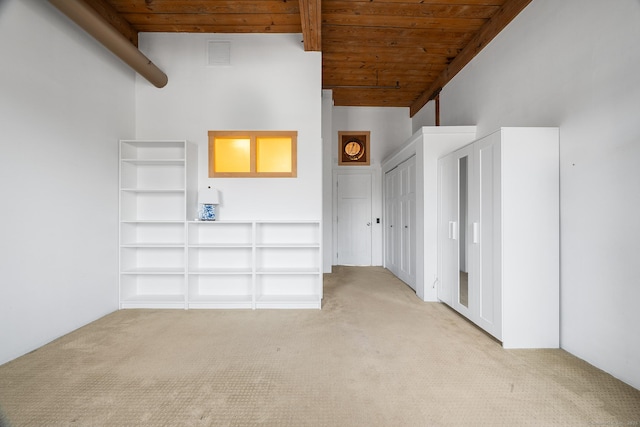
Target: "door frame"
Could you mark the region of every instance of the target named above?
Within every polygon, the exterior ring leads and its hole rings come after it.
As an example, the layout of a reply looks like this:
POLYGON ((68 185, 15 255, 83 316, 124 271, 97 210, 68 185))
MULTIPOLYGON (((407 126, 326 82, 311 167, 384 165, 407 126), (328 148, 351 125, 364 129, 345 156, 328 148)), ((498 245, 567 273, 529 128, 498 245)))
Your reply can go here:
POLYGON ((337 222, 338 212, 338 194, 337 187, 339 175, 366 175, 370 176, 371 182, 371 218, 372 222, 371 227, 371 265, 376 265, 374 253, 375 237, 375 231, 382 224, 377 224, 375 220, 375 197, 377 185, 376 178, 376 170, 372 167, 364 167, 360 166, 342 167, 333 170, 332 177, 332 227, 333 231, 332 236, 332 251, 331 255, 332 265, 338 265, 337 248, 338 250, 338 226, 337 222))

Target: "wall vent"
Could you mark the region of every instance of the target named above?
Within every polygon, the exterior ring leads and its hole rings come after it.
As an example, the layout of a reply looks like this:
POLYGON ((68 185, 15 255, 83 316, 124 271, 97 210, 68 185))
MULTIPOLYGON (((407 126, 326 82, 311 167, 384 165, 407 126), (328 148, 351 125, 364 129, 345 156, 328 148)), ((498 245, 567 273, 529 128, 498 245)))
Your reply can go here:
POLYGON ((207 45, 208 59, 208 66, 227 66, 231 65, 230 50, 230 41, 208 41, 207 45))

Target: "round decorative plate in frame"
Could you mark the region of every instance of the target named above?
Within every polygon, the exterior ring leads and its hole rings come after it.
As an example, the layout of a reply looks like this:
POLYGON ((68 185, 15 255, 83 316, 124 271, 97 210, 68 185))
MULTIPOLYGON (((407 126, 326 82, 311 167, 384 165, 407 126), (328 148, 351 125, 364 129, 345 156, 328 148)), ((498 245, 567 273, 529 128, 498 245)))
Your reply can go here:
POLYGON ((369 146, 369 141, 370 131, 340 131, 338 139, 339 141, 339 150, 338 161, 339 165, 370 165, 369 146))

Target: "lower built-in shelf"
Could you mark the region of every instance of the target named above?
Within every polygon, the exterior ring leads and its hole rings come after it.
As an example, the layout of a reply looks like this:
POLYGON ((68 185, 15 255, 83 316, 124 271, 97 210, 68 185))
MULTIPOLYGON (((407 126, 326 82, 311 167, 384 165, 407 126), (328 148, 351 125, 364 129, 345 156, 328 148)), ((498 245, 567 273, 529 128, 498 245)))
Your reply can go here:
POLYGON ((321 308, 322 292, 321 233, 319 221, 217 221, 159 222, 129 221, 121 224, 121 308, 242 308, 246 309, 267 308, 321 308))

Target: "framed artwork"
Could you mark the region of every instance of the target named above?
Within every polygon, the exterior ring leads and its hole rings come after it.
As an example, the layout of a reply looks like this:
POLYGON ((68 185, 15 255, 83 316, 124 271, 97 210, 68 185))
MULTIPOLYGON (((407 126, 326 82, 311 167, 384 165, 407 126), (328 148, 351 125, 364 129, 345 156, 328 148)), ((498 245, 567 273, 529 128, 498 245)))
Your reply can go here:
POLYGON ((338 131, 338 164, 346 166, 361 165, 370 165, 370 131, 338 131))

